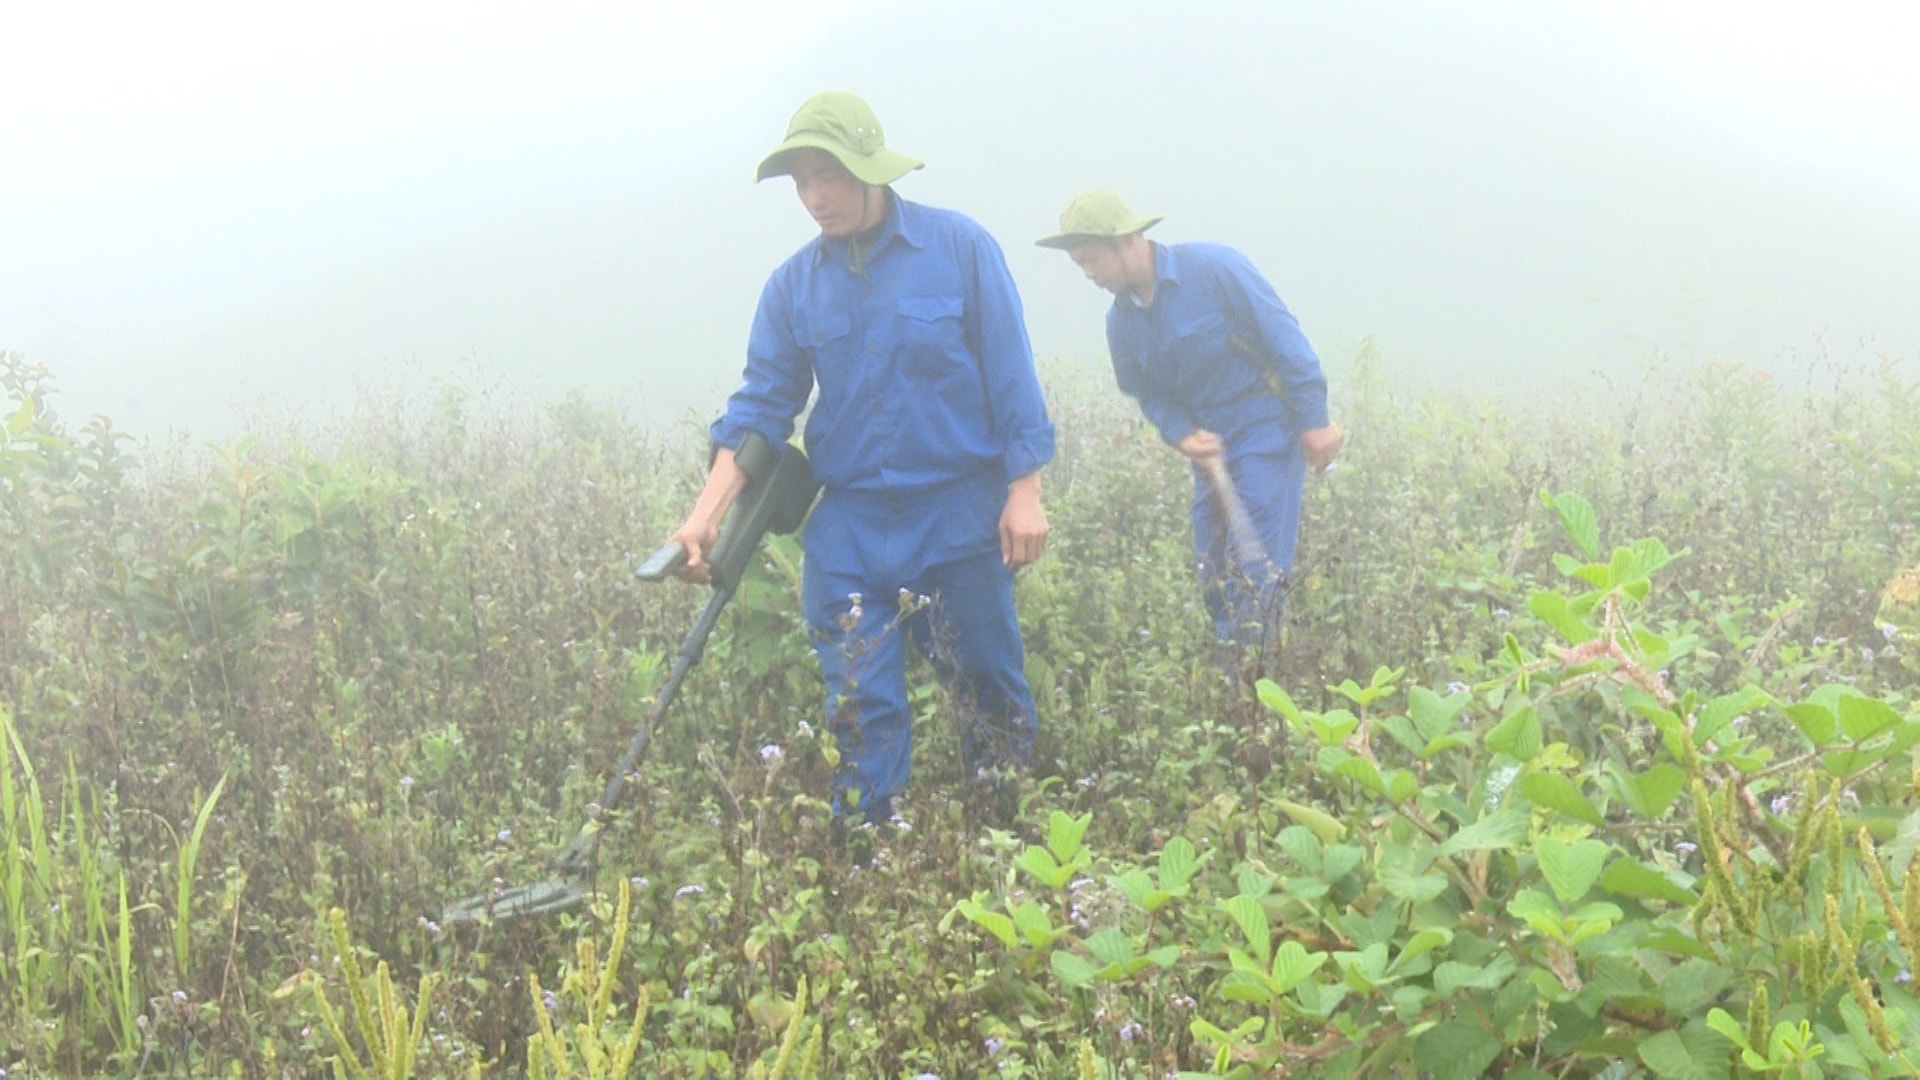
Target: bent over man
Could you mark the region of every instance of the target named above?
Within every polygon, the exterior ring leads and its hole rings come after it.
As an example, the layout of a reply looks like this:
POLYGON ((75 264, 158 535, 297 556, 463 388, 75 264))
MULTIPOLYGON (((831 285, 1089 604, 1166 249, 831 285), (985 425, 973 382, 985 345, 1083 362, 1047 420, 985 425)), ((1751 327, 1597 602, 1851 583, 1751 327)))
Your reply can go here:
POLYGON ((817 386, 803 439, 824 494, 804 527, 803 608, 827 686, 829 723, 843 754, 834 781, 835 812, 885 820, 908 781, 912 743, 906 675, 909 636, 932 661, 962 709, 961 745, 970 775, 989 777, 1028 758, 1036 723, 1012 593, 1012 572, 1043 554, 1048 528, 1041 502, 1039 470, 1054 454, 1054 441, 1016 292, 999 246, 977 223, 958 213, 908 202, 889 186, 922 164, 886 147, 879 119, 859 96, 830 90, 807 100, 792 117, 785 139, 759 164, 757 180, 788 174, 820 233, 773 272, 763 290, 751 330, 743 381, 710 431, 715 451, 709 478, 674 539, 689 552, 683 576, 700 581, 720 520, 745 481, 732 453, 749 430, 782 444, 817 386))
POLYGON ((1288 308, 1246 256, 1227 246, 1209 243, 1160 244, 1143 234, 1162 217, 1137 215, 1117 193, 1099 190, 1076 197, 1061 215, 1060 232, 1037 243, 1066 251, 1091 282, 1116 295, 1105 324, 1117 386, 1134 399, 1165 441, 1193 462, 1192 525, 1197 566, 1217 636, 1229 658, 1243 658, 1249 646, 1271 645, 1294 556, 1305 469, 1323 470, 1339 451, 1343 435, 1328 419, 1326 381, 1318 359, 1288 308))

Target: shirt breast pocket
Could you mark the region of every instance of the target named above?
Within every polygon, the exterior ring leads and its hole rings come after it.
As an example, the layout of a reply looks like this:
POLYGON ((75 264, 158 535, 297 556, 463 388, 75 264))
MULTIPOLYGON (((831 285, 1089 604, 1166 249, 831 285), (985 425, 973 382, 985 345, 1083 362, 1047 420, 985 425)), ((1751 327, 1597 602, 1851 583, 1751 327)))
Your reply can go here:
POLYGON ((832 382, 847 368, 851 353, 851 319, 846 312, 802 312, 793 327, 796 342, 809 356, 816 373, 826 382, 832 382))
POLYGON ((1227 320, 1224 314, 1218 311, 1207 311, 1176 325, 1172 331, 1182 349, 1206 348, 1215 343, 1225 345, 1227 320))
POLYGON ((961 296, 906 297, 898 301, 896 325, 897 338, 907 369, 918 374, 936 377, 956 374, 971 367, 963 320, 964 306, 961 296))

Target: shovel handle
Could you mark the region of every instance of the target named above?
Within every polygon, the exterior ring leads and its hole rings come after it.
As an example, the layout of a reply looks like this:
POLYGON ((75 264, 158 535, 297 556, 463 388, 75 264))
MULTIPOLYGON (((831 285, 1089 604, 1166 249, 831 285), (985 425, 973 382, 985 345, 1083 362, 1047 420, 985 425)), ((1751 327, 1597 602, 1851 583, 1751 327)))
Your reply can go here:
POLYGON ((1265 560, 1268 556, 1239 495, 1222 456, 1216 455, 1199 460, 1199 467, 1208 480, 1226 515, 1231 540, 1237 561, 1244 565, 1252 565, 1265 560))

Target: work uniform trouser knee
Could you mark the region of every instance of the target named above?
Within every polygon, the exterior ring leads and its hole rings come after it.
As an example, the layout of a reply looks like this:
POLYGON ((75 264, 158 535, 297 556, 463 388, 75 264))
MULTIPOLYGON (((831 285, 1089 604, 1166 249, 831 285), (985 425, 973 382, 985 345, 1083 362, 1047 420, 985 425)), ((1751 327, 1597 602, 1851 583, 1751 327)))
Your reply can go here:
POLYGON ((1192 515, 1196 563, 1207 608, 1219 641, 1242 646, 1261 645, 1277 630, 1285 599, 1286 580, 1294 559, 1305 473, 1304 458, 1298 451, 1281 454, 1251 454, 1228 460, 1228 471, 1248 519, 1245 531, 1252 543, 1242 543, 1224 505, 1204 471, 1196 468, 1192 515))
POLYGON ((907 693, 909 642, 930 660, 947 689, 960 725, 961 750, 969 775, 1026 761, 1032 750, 1036 712, 1024 674, 1024 652, 1013 601, 1012 574, 1001 562, 997 538, 998 513, 1006 495, 1002 481, 918 505, 847 499, 823 501, 807 525, 802 604, 827 687, 827 719, 842 758, 833 780, 836 813, 858 812, 875 821, 889 815, 893 798, 907 788, 912 756, 912 720, 907 693))

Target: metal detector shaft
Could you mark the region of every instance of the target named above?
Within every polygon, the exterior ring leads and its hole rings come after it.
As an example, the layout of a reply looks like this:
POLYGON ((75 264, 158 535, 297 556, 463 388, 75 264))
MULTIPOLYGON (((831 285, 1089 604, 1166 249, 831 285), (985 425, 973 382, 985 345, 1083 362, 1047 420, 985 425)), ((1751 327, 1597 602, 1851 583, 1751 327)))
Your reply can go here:
POLYGON ((733 589, 717 585, 701 615, 680 644, 667 677, 625 750, 594 809, 590 811, 591 820, 556 859, 556 868, 571 875, 587 873, 598 836, 598 820, 617 806, 629 774, 635 769, 648 747, 655 729, 675 698, 683 682, 698 662, 724 608, 733 595, 733 589))

